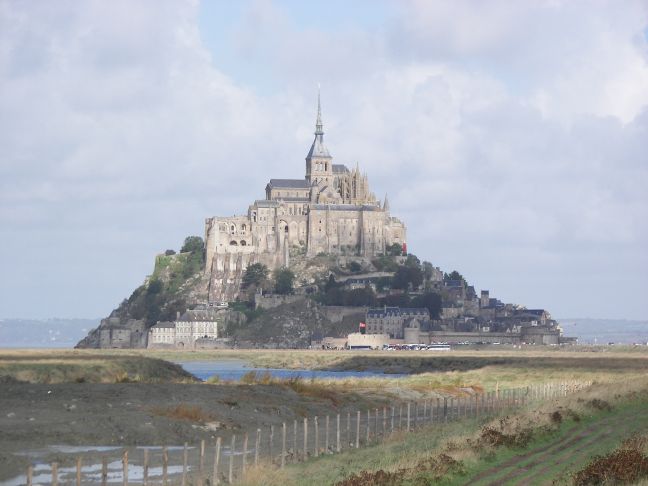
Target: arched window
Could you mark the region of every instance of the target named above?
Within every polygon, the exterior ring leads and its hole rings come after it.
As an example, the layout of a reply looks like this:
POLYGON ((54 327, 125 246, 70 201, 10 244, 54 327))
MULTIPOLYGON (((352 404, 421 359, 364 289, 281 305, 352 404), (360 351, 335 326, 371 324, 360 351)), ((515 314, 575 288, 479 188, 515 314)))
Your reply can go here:
POLYGON ((242 224, 242 231, 246 231, 246 224, 242 224))
POLYGON ((245 240, 241 240, 240 243, 241 246, 246 246, 247 244, 245 240))
POLYGON ((232 234, 234 234, 236 231, 236 227, 233 223, 230 228, 232 234))
POLYGON ((238 246, 238 243, 236 241, 232 240, 231 242, 230 240, 230 246, 238 246))

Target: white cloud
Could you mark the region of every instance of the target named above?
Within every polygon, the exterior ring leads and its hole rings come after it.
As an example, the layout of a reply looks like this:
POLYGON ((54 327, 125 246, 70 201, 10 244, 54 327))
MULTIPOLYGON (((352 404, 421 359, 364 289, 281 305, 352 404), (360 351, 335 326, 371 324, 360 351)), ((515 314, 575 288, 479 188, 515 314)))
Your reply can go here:
POLYGON ((504 299, 548 307, 555 313, 645 317, 647 222, 648 84, 644 30, 648 24, 644 4, 556 2, 538 3, 408 2, 385 28, 303 29, 287 10, 271 2, 253 2, 235 25, 233 43, 209 52, 197 28, 198 3, 189 2, 79 2, 0 4, 0 68, 0 228, 2 266, 17 278, 0 286, 0 313, 20 315, 38 289, 38 306, 22 315, 103 315, 151 270, 153 253, 177 245, 186 234, 201 234, 204 216, 244 212, 250 201, 261 196, 268 177, 300 177, 313 126, 315 84, 322 81, 327 142, 337 162, 362 165, 379 197, 389 191, 393 212, 407 221, 412 250, 448 270, 456 268, 504 299), (277 89, 261 96, 219 70, 219 50, 234 49, 277 89))

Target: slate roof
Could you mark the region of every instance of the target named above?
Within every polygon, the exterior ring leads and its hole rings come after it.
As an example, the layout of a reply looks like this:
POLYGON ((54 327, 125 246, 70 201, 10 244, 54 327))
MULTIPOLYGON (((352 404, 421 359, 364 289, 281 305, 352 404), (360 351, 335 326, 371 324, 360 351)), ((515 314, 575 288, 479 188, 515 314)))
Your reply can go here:
POLYGON ((429 316, 429 310, 426 308, 410 308, 388 307, 384 307, 382 308, 372 308, 367 311, 367 317, 382 317, 386 316, 415 315, 422 315, 429 316))
POLYGON ((273 188, 308 189, 310 188, 310 185, 306 179, 271 179, 268 185, 273 188))
POLYGON ((331 158, 330 154, 328 150, 324 144, 322 137, 318 136, 317 135, 308 153, 307 158, 317 157, 320 158, 331 158))
POLYGON ((451 287, 456 288, 463 287, 463 281, 461 280, 450 280, 446 282, 446 287, 451 287))
POLYGON ((319 210, 323 210, 348 211, 379 211, 382 209, 376 206, 366 205, 358 206, 360 205, 334 205, 316 204, 312 205, 312 209, 319 210))
POLYGON ((277 207, 281 204, 277 201, 273 200, 255 200, 255 205, 259 207, 277 207))
POLYGON ((207 310, 199 310, 195 309, 193 310, 188 310, 180 317, 179 321, 183 321, 185 322, 189 321, 198 322, 213 322, 217 321, 215 313, 216 311, 211 309, 207 310))
POLYGON ((348 168, 343 164, 333 164, 332 167, 333 173, 348 173, 350 172, 348 168))
POLYGON ((175 323, 166 321, 162 322, 159 322, 152 326, 154 328, 175 328, 175 323))

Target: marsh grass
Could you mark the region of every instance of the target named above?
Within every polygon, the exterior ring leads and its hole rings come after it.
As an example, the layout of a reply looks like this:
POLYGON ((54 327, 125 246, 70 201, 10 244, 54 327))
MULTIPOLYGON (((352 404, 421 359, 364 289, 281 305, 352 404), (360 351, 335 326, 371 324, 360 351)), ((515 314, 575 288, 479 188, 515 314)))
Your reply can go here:
POLYGON ((9 378, 20 382, 52 384, 57 383, 136 383, 195 382, 196 380, 178 365, 157 359, 140 356, 117 355, 59 350, 48 350, 46 351, 0 351, 0 377, 9 378))

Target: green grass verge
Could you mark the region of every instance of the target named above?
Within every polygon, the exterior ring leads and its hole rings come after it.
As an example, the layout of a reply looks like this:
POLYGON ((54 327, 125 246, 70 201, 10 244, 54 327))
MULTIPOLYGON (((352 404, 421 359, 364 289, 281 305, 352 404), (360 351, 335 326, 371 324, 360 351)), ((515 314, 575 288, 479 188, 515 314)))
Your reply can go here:
POLYGON ((521 416, 527 415, 527 422, 533 424, 533 413, 549 417, 550 410, 563 410, 563 421, 552 428, 543 427, 540 421, 531 441, 524 447, 480 447, 475 440, 485 421, 473 419, 438 425, 409 434, 399 435, 382 444, 358 450, 350 450, 338 455, 325 456, 269 473, 266 467, 262 475, 253 473, 246 484, 288 485, 333 484, 360 472, 384 470, 389 472, 406 471, 398 481, 384 484, 420 485, 427 484, 455 485, 520 484, 570 484, 571 474, 590 462, 594 456, 606 453, 616 448, 622 440, 635 432, 648 431, 648 403, 646 393, 615 402, 612 411, 595 410, 572 399, 568 407, 582 407, 575 415, 566 412, 566 405, 556 402, 544 406, 544 411, 520 411, 521 416), (449 454, 462 463, 461 471, 453 471, 438 478, 438 471, 426 470, 419 465, 442 453, 449 454))

